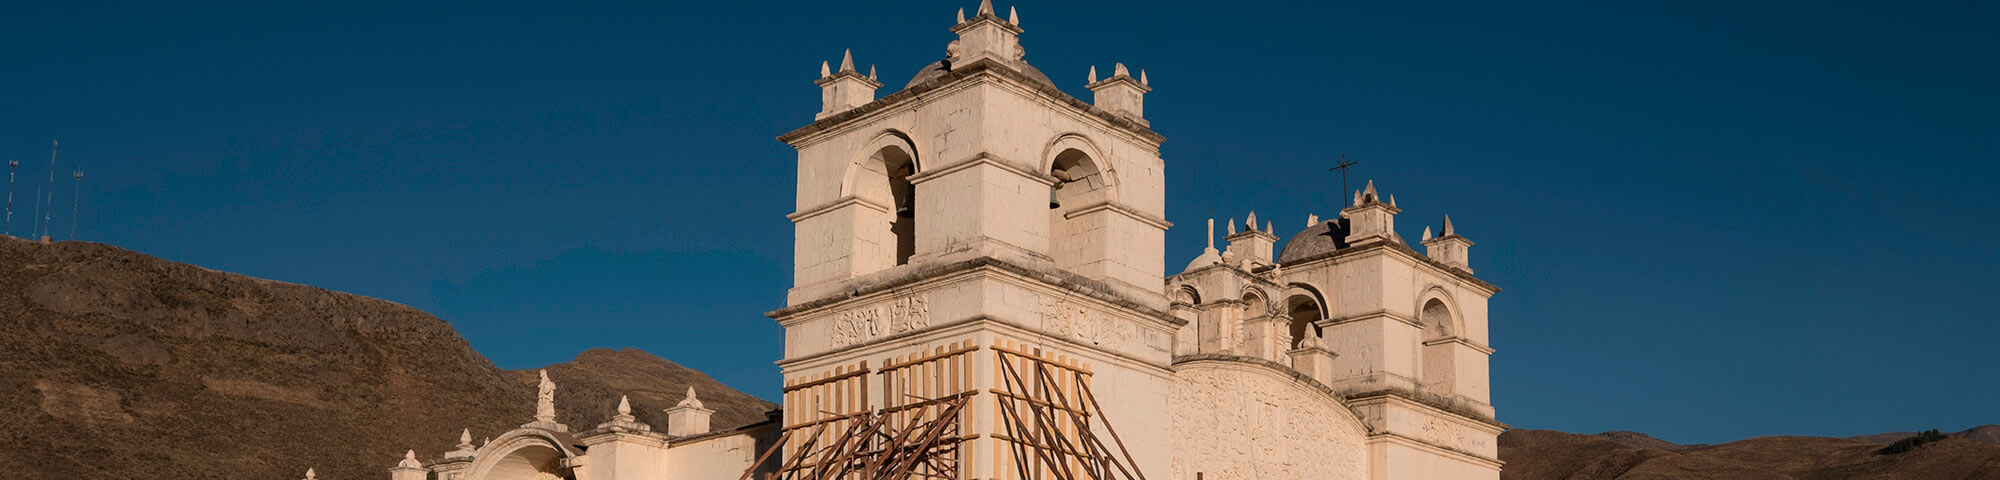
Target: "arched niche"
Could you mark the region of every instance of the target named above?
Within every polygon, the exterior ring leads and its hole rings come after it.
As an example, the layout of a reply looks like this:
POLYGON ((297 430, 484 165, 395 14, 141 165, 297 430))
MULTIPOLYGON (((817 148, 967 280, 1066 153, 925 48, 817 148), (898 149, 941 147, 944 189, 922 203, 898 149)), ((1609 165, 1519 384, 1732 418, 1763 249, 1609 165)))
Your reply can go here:
MULTIPOLYGON (((843 185, 842 194, 888 211, 888 215, 881 225, 862 227, 887 229, 888 235, 882 237, 885 241, 874 247, 884 249, 880 257, 892 261, 888 266, 906 264, 915 251, 915 226, 917 210, 916 192, 909 178, 922 170, 915 144, 902 132, 890 130, 880 134, 861 149, 849 166, 843 185)), ((859 235, 864 239, 875 237, 871 235, 859 235)))

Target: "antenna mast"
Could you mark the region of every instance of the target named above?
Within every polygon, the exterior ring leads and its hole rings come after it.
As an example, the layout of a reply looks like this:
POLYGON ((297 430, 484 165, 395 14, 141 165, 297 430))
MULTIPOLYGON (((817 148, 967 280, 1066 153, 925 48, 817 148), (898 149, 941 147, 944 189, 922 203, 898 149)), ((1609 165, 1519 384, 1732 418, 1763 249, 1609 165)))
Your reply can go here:
POLYGON ((5 225, 4 229, 0 229, 0 236, 11 236, 11 223, 13 195, 16 170, 19 164, 18 160, 9 159, 9 182, 6 206, 5 225))
POLYGON ((73 172, 75 183, 73 190, 72 232, 69 239, 75 242, 78 220, 78 213, 80 210, 80 183, 84 176, 83 171, 79 168, 73 172))
POLYGON ((54 168, 57 160, 58 144, 57 140, 52 140, 51 161, 49 169, 49 179, 47 184, 46 193, 47 200, 46 202, 47 208, 42 210, 43 215, 41 231, 41 240, 45 242, 50 241, 52 234, 49 228, 52 223, 52 212, 54 208, 53 200, 54 190, 54 168))

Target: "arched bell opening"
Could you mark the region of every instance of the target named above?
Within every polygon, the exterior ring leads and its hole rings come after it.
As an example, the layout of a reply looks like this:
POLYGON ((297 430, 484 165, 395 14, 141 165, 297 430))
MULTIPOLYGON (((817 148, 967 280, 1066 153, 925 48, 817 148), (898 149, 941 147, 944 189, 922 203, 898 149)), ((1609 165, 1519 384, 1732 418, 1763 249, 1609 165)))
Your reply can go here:
POLYGON ((1318 301, 1313 297, 1306 295, 1294 295, 1286 299, 1285 308, 1291 320, 1289 330, 1290 348, 1297 349, 1308 333, 1318 336, 1323 333, 1317 324, 1325 315, 1318 301))
POLYGON ((864 160, 854 186, 854 196, 862 200, 889 207, 891 211, 886 227, 890 232, 888 244, 879 247, 892 250, 886 252, 896 266, 906 264, 916 251, 915 226, 917 214, 916 192, 909 178, 919 170, 917 162, 908 149, 902 145, 892 144, 877 149, 864 160))

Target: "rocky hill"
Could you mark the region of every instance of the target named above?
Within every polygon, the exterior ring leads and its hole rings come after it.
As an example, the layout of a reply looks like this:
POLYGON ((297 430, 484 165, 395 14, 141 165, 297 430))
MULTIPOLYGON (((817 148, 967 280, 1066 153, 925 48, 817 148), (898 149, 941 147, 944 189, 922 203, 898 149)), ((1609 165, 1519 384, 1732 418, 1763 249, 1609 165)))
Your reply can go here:
POLYGON ((1910 435, 1884 434, 1870 437, 1888 438, 1880 443, 1851 439, 1819 437, 1762 437, 1715 445, 1677 445, 1630 431, 1590 435, 1541 430, 1517 429, 1503 433, 1499 443, 1501 460, 1505 461, 1502 480, 1775 479, 2000 479, 2000 447, 1978 434, 1994 430, 1995 426, 1977 428, 1900 453, 1884 453, 1883 446, 1910 435))
MULTIPOLYGON (((495 434, 531 420, 534 372, 501 370, 475 351, 444 321, 403 305, 301 285, 250 278, 161 260, 111 246, 74 242, 45 245, 0 236, 0 432, 0 469, 5 478, 290 479, 315 466, 321 478, 381 479, 406 448, 434 454, 451 449, 461 428, 471 428, 475 437, 495 434)), ((638 350, 590 350, 570 362, 547 367, 558 384, 559 421, 586 429, 608 418, 620 394, 630 394, 640 420, 664 426, 663 411, 696 385, 720 429, 759 422, 773 405, 727 387, 701 373, 638 350)))

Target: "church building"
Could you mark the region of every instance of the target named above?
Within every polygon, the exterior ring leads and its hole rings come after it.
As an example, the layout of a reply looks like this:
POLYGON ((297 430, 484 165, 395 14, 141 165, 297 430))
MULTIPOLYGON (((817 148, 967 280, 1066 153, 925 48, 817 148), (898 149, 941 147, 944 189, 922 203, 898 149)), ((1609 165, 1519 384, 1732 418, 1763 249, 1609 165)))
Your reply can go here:
POLYGON ((1504 428, 1490 402, 1488 299, 1500 289, 1472 275, 1468 240, 1446 218, 1412 245, 1396 230, 1397 200, 1371 182, 1347 196, 1336 217, 1261 222, 1254 213, 1225 220, 1224 245, 1216 248, 1216 220, 1207 221, 1208 249, 1171 255, 1192 260, 1174 271, 1166 268, 1166 161, 1144 111, 1149 76, 1120 64, 1087 73, 1088 100, 1071 97, 1027 61, 1018 16, 983 3, 970 14, 961 10, 945 55, 886 96, 872 67, 863 74, 848 57, 820 66, 821 108, 811 123, 777 137, 797 150, 794 281, 784 307, 766 314, 783 326, 782 408, 762 424, 712 431, 698 393, 691 390, 661 426, 639 423, 624 404, 595 427, 580 429, 555 422, 551 392, 562 379, 543 378, 537 418, 480 446, 464 435, 458 451, 407 455, 389 474, 392 480, 678 480, 920 478, 968 479, 1341 480, 1499 479, 1496 437, 1504 428), (1279 247, 1278 224, 1298 229, 1279 247))

